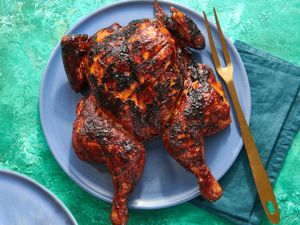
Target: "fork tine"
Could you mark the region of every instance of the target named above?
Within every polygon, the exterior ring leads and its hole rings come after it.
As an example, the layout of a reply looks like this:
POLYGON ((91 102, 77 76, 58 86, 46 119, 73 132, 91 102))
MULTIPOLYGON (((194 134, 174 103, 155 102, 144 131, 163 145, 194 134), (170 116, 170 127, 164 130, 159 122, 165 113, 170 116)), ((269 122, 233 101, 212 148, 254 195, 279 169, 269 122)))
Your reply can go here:
POLYGON ((221 66, 217 52, 216 47, 215 47, 212 35, 209 23, 206 16, 205 12, 203 10, 203 14, 205 22, 207 32, 210 44, 212 56, 216 70, 219 72, 219 71, 221 68, 221 66))
POLYGON ((224 38, 222 30, 220 26, 217 14, 215 8, 213 8, 215 20, 216 20, 217 27, 220 39, 223 52, 223 53, 225 60, 227 66, 230 66, 231 64, 231 60, 227 46, 224 38))

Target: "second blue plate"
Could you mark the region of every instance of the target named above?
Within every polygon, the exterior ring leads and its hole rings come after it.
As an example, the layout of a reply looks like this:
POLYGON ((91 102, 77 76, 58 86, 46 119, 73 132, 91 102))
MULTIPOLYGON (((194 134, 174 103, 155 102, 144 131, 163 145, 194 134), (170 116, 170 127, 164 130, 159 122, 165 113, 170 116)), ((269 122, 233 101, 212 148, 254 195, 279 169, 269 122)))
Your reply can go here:
POLYGON ((72 215, 66 207, 52 194, 50 192, 34 181, 16 172, 0 169, 0 224, 3 225, 41 225, 78 225, 72 215))

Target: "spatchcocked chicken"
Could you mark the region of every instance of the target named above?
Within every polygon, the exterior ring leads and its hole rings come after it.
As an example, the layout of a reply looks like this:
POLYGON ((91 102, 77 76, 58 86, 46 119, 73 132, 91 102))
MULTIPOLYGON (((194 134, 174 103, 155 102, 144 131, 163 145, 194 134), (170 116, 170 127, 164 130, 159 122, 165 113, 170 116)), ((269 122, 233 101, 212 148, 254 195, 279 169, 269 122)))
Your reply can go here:
POLYGON ((156 0, 154 6, 157 19, 141 19, 130 22, 125 28, 116 23, 106 28, 100 30, 92 36, 81 34, 63 36, 61 41, 62 55, 64 65, 70 84, 74 91, 79 92, 86 88, 90 89, 89 95, 79 101, 77 108, 77 117, 74 124, 72 141, 75 151, 80 159, 90 162, 105 163, 111 174, 115 191, 112 209, 111 218, 113 225, 123 225, 127 223, 128 214, 127 205, 127 198, 142 175, 145 159, 145 149, 143 142, 157 136, 163 136, 164 145, 169 154, 181 165, 197 177, 200 191, 203 197, 211 201, 217 200, 222 194, 222 190, 205 163, 204 154, 204 137, 215 134, 228 126, 231 122, 229 105, 221 85, 215 78, 211 69, 206 65, 197 63, 193 58, 188 48, 199 50, 205 48, 205 40, 195 23, 183 13, 172 6, 170 18, 163 10, 156 0))

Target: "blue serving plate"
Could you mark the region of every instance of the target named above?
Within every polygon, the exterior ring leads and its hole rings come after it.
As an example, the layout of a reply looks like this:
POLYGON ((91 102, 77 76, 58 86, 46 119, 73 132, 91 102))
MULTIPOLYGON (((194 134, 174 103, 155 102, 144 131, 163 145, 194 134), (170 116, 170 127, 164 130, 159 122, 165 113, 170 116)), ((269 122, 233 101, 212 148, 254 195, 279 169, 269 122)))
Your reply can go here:
MULTIPOLYGON (((82 96, 72 91, 68 83, 61 57, 61 51, 58 43, 51 56, 43 77, 40 93, 40 115, 43 131, 51 151, 62 169, 79 185, 84 189, 95 196, 106 201, 111 202, 114 194, 111 178, 105 167, 101 165, 94 165, 79 160, 73 150, 71 139, 73 122, 75 118, 75 111, 77 102, 82 96)), ((143 176, 129 199, 129 207, 144 209, 150 209, 161 208, 175 205, 189 200, 199 195, 198 185, 194 176, 188 172, 169 156, 163 147, 162 140, 159 138, 146 143, 147 157, 143 176)), ((74 34, 85 33, 92 35, 98 30, 117 22, 123 26, 127 25, 130 21, 140 18, 154 18, 153 1, 124 1, 100 9, 83 19, 65 34, 74 34)), ((207 164, 218 181, 226 173, 233 163, 241 150, 243 143, 238 127, 237 120, 232 110, 231 113, 233 121, 229 128, 214 136, 205 139, 206 150, 205 155, 207 164)), ((251 109, 250 90, 247 75, 240 57, 230 40, 226 39, 234 67, 234 82, 241 105, 246 118, 249 123, 251 109)), ((203 17, 197 12, 176 3, 165 1, 159 1, 167 13, 172 5, 183 11, 195 21, 206 38, 207 47, 201 51, 193 52, 199 62, 205 63, 214 68, 203 17)), ((217 28, 211 24, 214 39, 218 40, 217 28)), ((216 40, 216 46, 221 56, 221 46, 216 40)), ((220 63, 224 63, 223 58, 220 63)))
POLYGON ((18 173, 6 170, 0 170, 0 224, 3 225, 53 225, 77 225, 75 220, 67 208, 52 194, 40 185, 34 181, 18 173))

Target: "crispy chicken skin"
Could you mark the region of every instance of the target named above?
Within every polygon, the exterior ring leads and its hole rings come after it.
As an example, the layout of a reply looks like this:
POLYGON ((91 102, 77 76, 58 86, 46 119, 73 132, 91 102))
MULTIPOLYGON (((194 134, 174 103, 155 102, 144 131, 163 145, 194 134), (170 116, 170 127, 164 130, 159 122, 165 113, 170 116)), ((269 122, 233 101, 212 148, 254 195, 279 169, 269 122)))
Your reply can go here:
POLYGON ((111 218, 113 225, 122 225, 127 223, 127 198, 140 178, 144 166, 145 156, 144 142, 162 134, 165 147, 170 155, 181 165, 197 177, 200 191, 203 197, 211 201, 217 200, 222 194, 222 190, 205 163, 203 138, 216 133, 227 127, 231 122, 228 102, 221 84, 216 79, 211 69, 206 65, 196 63, 187 47, 201 49, 205 47, 205 40, 195 23, 183 13, 171 6, 171 16, 167 16, 156 0, 154 6, 157 19, 143 19, 135 20, 123 27, 116 23, 97 32, 93 36, 83 35, 74 35, 64 36, 61 41, 62 53, 65 69, 71 86, 77 93, 87 87, 91 93, 79 102, 77 108, 77 115, 73 131, 73 145, 76 153, 81 160, 99 163, 105 163, 112 176, 115 191, 111 218))

